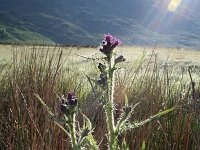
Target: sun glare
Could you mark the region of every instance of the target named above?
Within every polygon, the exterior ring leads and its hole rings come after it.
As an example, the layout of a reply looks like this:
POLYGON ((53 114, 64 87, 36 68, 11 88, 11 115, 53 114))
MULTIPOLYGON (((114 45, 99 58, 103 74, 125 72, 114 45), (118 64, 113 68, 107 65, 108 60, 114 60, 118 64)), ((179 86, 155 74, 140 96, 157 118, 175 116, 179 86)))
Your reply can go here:
POLYGON ((169 4, 168 5, 168 10, 172 12, 176 11, 176 10, 180 4, 181 2, 181 0, 171 0, 169 4))

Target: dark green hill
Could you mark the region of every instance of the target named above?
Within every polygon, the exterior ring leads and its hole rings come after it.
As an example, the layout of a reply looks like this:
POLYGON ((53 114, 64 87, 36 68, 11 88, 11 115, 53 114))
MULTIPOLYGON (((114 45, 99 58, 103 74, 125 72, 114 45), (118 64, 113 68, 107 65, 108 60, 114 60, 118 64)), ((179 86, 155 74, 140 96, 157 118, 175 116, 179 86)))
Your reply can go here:
POLYGON ((153 0, 145 1, 147 0, 104 0, 106 1, 98 0, 0 0, 0 42, 50 43, 71 44, 88 44, 98 44, 104 33, 111 33, 121 38, 125 44, 155 44, 156 41, 163 44, 172 45, 194 45, 195 41, 199 39, 198 33, 196 29, 198 27, 198 21, 190 20, 182 12, 181 14, 175 13, 170 13, 165 10, 157 9, 154 5, 153 0), (167 16, 160 22, 160 17, 164 14, 167 16), (179 18, 179 20, 174 22, 175 18, 179 18), (169 19, 172 20, 169 24, 169 19))

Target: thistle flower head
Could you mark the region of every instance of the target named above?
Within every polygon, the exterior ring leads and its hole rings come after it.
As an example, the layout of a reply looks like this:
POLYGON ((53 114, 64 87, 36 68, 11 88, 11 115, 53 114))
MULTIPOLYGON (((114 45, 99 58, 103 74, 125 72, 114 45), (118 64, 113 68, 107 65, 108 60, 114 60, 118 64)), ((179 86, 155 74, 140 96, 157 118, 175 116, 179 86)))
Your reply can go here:
POLYGON ((75 93, 69 92, 67 93, 67 97, 66 99, 63 95, 60 99, 60 100, 59 104, 60 102, 58 109, 59 107, 59 112, 62 114, 68 115, 74 113, 75 113, 76 107, 78 103, 78 101, 75 95, 73 94, 75 93))
POLYGON ((61 103, 60 108, 61 113, 66 114, 70 113, 69 112, 69 109, 68 109, 66 104, 62 104, 61 103))
POLYGON ((105 64, 99 63, 98 68, 100 72, 105 74, 106 72, 106 68, 107 68, 105 64))
POLYGON ((106 55, 107 55, 107 56, 111 54, 114 48, 122 43, 121 40, 118 39, 114 37, 110 34, 108 34, 110 33, 106 34, 105 33, 104 38, 101 44, 100 51, 106 55))
POLYGON ((60 99, 60 100, 58 104, 58 112, 62 114, 68 114, 69 112, 69 110, 67 104, 67 99, 63 98, 65 97, 63 95, 60 99))
POLYGON ((78 102, 78 101, 75 95, 73 94, 75 93, 69 92, 68 93, 67 97, 68 103, 68 104, 72 106, 76 106, 78 102))
POLYGON ((123 44, 121 43, 123 42, 119 39, 115 38, 115 40, 114 38, 112 44, 116 46, 123 44))
POLYGON ((104 35, 104 40, 108 42, 114 41, 113 40, 113 36, 109 33, 104 35))
POLYGON ((101 73, 98 81, 97 82, 104 87, 107 85, 107 76, 102 73, 101 73))

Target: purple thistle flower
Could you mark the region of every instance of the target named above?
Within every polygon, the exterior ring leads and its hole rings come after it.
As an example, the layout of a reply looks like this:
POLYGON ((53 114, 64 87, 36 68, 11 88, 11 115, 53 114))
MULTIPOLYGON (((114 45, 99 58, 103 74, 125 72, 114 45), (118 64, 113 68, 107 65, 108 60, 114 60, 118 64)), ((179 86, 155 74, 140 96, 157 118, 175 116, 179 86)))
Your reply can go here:
POLYGON ((116 37, 113 42, 114 43, 112 44, 117 46, 122 44, 122 41, 120 39, 116 39, 116 37))
POLYGON ((99 50, 103 53, 108 56, 112 53, 112 51, 114 48, 122 43, 120 40, 114 37, 110 34, 108 33, 109 34, 105 34, 104 39, 101 44, 101 46, 99 50))
POLYGON ((78 103, 78 99, 76 97, 73 92, 68 92, 67 95, 66 99, 63 95, 60 99, 59 104, 58 111, 60 114, 60 115, 64 114, 67 115, 67 116, 76 112, 76 108, 78 107, 76 107, 78 103))
POLYGON ((63 114, 69 114, 69 110, 67 104, 67 99, 63 98, 65 97, 63 95, 60 99, 59 103, 58 104, 58 111, 60 115, 63 114))
POLYGON ((106 42, 111 42, 113 40, 113 36, 109 33, 104 35, 104 40, 108 41, 106 42))
POLYGON ((73 94, 75 93, 69 92, 68 93, 67 99, 69 104, 69 105, 74 106, 76 106, 78 102, 78 101, 75 95, 73 94))

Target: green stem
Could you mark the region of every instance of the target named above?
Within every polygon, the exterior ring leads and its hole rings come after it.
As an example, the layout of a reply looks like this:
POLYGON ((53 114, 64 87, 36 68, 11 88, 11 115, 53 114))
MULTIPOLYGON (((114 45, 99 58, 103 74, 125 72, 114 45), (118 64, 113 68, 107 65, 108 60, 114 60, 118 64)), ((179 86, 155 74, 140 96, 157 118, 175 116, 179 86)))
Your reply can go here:
POLYGON ((69 125, 71 138, 72 144, 72 148, 75 149, 77 145, 76 135, 75 122, 75 114, 72 114, 70 118, 70 119, 69 123, 70 121, 69 125))
POLYGON ((116 138, 115 131, 114 120, 113 109, 111 104, 110 101, 106 109, 107 117, 107 123, 109 135, 109 146, 110 150, 115 149, 115 144, 116 138))
POLYGON ((114 59, 111 54, 109 61, 108 59, 108 63, 109 67, 108 78, 108 85, 107 98, 108 100, 106 108, 107 124, 107 126, 109 134, 109 149, 112 150, 116 149, 116 136, 115 131, 114 114, 113 110, 114 104, 114 84, 115 80, 114 71, 114 59))

